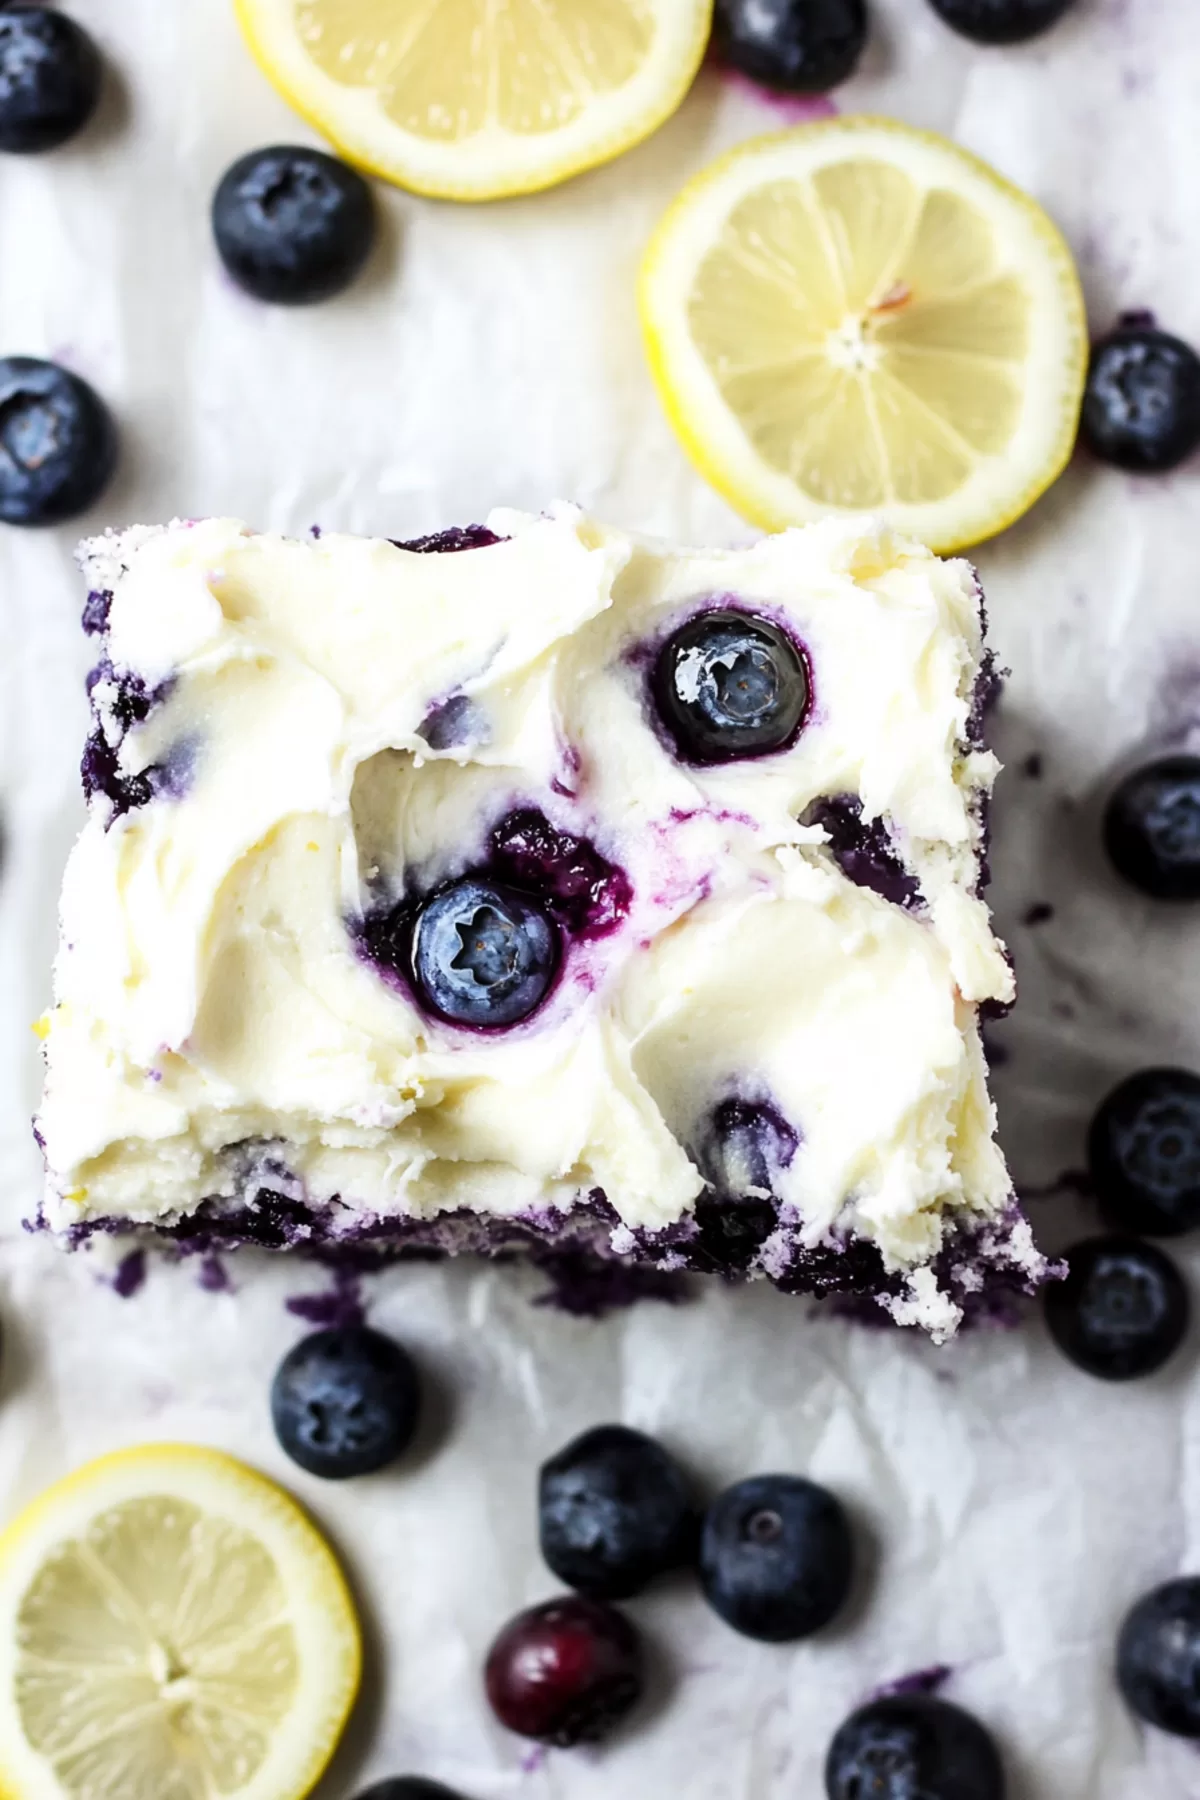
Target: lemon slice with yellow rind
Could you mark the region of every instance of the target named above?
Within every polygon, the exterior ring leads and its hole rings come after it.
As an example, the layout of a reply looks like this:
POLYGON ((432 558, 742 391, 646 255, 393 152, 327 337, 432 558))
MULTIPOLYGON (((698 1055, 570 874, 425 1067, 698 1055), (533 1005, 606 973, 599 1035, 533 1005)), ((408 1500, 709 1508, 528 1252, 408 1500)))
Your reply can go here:
POLYGON ((651 133, 679 106, 700 64, 711 24, 712 0, 234 0, 239 20, 261 67, 289 101, 357 165, 420 193, 458 200, 491 199, 543 189, 619 154, 651 133))
POLYGON ((843 116, 742 145, 694 179, 662 221, 646 255, 641 281, 641 311, 651 366, 672 423, 699 469, 748 519, 773 530, 833 513, 875 513, 943 553, 978 542, 1020 517, 1062 470, 1075 440, 1087 358, 1086 320, 1077 273, 1063 238, 1038 204, 949 140, 884 119, 843 116))
POLYGON ((318 1779, 339 1738, 357 1689, 361 1647, 353 1604, 331 1551, 292 1498, 256 1472, 217 1451, 157 1444, 99 1459, 48 1491, 0 1539, 0 1795, 5 1800, 302 1800, 318 1779))

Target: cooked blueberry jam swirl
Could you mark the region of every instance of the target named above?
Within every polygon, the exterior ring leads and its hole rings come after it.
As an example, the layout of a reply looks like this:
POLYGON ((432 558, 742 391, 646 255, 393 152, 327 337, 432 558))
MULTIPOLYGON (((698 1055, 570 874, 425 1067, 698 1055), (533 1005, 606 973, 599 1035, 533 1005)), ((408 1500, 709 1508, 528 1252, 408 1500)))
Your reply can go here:
POLYGON ((715 609, 699 614, 672 633, 656 658, 652 681, 655 706, 682 759, 695 763, 710 764, 765 755, 788 746, 798 734, 809 711, 811 686, 803 654, 781 628, 767 620, 730 609, 715 609))

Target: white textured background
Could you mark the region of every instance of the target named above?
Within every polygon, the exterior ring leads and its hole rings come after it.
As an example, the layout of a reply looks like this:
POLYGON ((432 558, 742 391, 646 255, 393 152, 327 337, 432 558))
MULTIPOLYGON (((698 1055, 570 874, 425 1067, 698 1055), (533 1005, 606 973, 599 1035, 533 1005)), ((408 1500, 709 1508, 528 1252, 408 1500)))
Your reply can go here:
MULTIPOLYGON (((362 1596, 372 1642, 370 1690, 322 1798, 343 1800, 367 1777, 422 1770, 474 1799, 816 1800, 825 1743, 846 1711, 874 1685, 936 1661, 954 1665, 950 1694, 980 1711, 1004 1741, 1015 1800, 1198 1800, 1200 1757, 1188 1745, 1144 1736, 1123 1713, 1109 1674, 1116 1621, 1144 1586, 1200 1563, 1200 1411, 1192 1392, 1195 1343, 1162 1376, 1120 1391, 1089 1381, 1056 1356, 1035 1317, 1021 1333, 972 1336, 947 1349, 810 1318, 808 1306, 756 1289, 587 1326, 530 1307, 535 1278, 477 1267, 397 1269, 371 1286, 371 1316, 414 1348, 438 1393, 422 1451, 398 1470, 339 1489, 299 1476, 274 1447, 265 1405, 270 1369, 300 1329, 283 1298, 326 1283, 313 1266, 241 1262, 234 1296, 201 1293, 193 1269, 154 1268, 142 1294, 123 1303, 86 1258, 63 1259, 18 1229, 37 1197, 38 1164, 28 1127, 39 1079, 30 1021, 47 1001, 58 873, 81 814, 75 769, 86 723, 72 528, 40 536, 0 529, 0 1201, 0 1319, 0 1512, 6 1515, 81 1458, 146 1437, 187 1437, 228 1447, 291 1481, 340 1544, 362 1596), (553 1591, 534 1551, 533 1471, 575 1429, 616 1415, 661 1434, 714 1483, 774 1465, 833 1484, 856 1509, 866 1550, 861 1592, 848 1620, 814 1644, 777 1650, 736 1639, 682 1583, 632 1607, 657 1649, 657 1700, 606 1750, 533 1758, 488 1722, 477 1673, 489 1636, 517 1606, 553 1591)), ((780 122, 768 103, 706 71, 680 114, 648 146, 555 194, 471 211, 384 192, 382 244, 364 283, 338 302, 305 312, 267 311, 232 291, 217 269, 206 218, 217 176, 245 148, 307 136, 249 62, 223 0, 65 0, 102 42, 114 73, 102 116, 82 140, 49 158, 0 162, 0 352, 57 356, 92 379, 120 412, 127 448, 122 478, 88 526, 228 511, 277 529, 326 526, 403 536, 564 495, 625 525, 721 543, 745 530, 690 471, 660 415, 641 358, 631 293, 637 256, 653 220, 685 178, 724 145, 780 122)), ((1089 1109, 1114 1078, 1151 1058, 1200 1063, 1200 911, 1163 914, 1117 890, 1095 851, 1095 806, 1115 768, 1144 741, 1200 734, 1200 467, 1142 484, 1079 461, 1025 522, 979 556, 999 650, 1014 672, 1001 712, 996 900, 1024 987, 997 1079, 1006 1143, 1021 1183, 1043 1184, 1078 1160, 1089 1109), (1057 912, 1034 931, 1019 921, 1039 901, 1057 912), (1032 752, 1045 759, 1040 781, 1020 773, 1032 752)), ((873 0, 877 28, 863 71, 838 100, 949 131, 1037 193, 1063 225, 1080 258, 1095 328, 1128 306, 1152 305, 1167 326, 1200 341, 1200 23, 1179 0, 1083 0, 1050 39, 1008 52, 978 52, 942 29, 923 0, 873 0)), ((1049 1243, 1084 1222, 1037 1207, 1049 1243)))

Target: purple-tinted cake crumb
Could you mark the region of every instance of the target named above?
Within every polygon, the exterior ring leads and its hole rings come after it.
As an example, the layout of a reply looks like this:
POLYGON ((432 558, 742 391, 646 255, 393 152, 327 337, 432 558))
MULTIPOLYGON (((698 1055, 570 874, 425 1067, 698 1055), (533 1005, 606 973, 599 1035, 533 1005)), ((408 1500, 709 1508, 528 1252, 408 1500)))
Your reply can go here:
POLYGON ((361 1289, 361 1280, 357 1271, 348 1268, 335 1270, 333 1287, 323 1292, 289 1297, 285 1303, 287 1311, 318 1328, 338 1328, 361 1325, 365 1321, 366 1311, 361 1289))
POLYGON ((951 1666, 938 1663, 915 1671, 876 1688, 868 1696, 868 1700, 907 1695, 937 1695, 954 1673, 951 1666))
POLYGON ((113 595, 109 590, 92 590, 87 596, 83 609, 81 622, 84 633, 90 636, 102 635, 107 631, 113 595))
POLYGON ((314 541, 319 541, 322 536, 322 528, 319 524, 313 523, 309 529, 309 534, 314 541))
POLYGON ((539 894, 560 924, 577 936, 595 938, 612 933, 627 916, 633 895, 626 872, 606 860, 588 840, 557 829, 537 810, 529 807, 508 815, 496 828, 491 839, 492 865, 498 877, 539 894))
POLYGON ((1052 920, 1055 915, 1055 908, 1048 902, 1037 902, 1028 907, 1023 916, 1023 922, 1026 927, 1034 928, 1052 920))
POLYGON ((483 525, 474 524, 463 527, 454 527, 411 540, 389 540, 398 548, 420 554, 445 554, 487 547, 507 541, 483 525))
POLYGON ((151 689, 142 677, 128 670, 117 670, 106 653, 87 675, 86 690, 91 699, 95 725, 86 743, 81 763, 81 776, 84 794, 89 801, 99 794, 109 800, 113 819, 147 804, 160 789, 157 783, 172 779, 159 764, 135 774, 122 771, 118 754, 129 732, 147 719, 152 710, 168 698, 175 684, 170 679, 151 689), (104 690, 103 712, 96 696, 102 686, 104 690))
POLYGON ((861 798, 847 794, 819 799, 805 814, 805 823, 820 825, 827 833, 832 854, 843 874, 857 885, 870 889, 894 904, 913 911, 922 905, 919 883, 900 859, 883 818, 864 821, 861 798))
POLYGON ((147 1275, 147 1257, 144 1249, 134 1249, 127 1253, 120 1261, 113 1277, 112 1284, 114 1292, 122 1298, 132 1298, 144 1285, 147 1275))
POLYGON ((685 1303, 693 1297, 683 1276, 647 1265, 608 1261, 584 1249, 549 1250, 531 1258, 539 1271, 547 1277, 551 1285, 533 1299, 536 1306, 554 1309, 578 1318, 598 1319, 648 1299, 674 1306, 685 1303))

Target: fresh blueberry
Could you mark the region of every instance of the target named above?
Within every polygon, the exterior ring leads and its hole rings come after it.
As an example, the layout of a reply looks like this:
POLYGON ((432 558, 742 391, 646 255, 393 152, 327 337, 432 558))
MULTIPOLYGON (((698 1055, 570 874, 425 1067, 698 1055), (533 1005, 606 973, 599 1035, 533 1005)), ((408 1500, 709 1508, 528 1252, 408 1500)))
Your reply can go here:
POLYGON ((0 521, 19 526, 46 526, 68 520, 87 510, 104 490, 114 471, 117 454, 117 430, 105 404, 85 380, 53 363, 26 357, 0 358, 0 521))
POLYGON ((1144 1595, 1126 1616, 1117 1641, 1117 1680, 1126 1701, 1137 1717, 1164 1731, 1187 1738, 1200 1738, 1200 1577, 1185 1577, 1170 1581, 1144 1595))
POLYGON ((726 61, 755 80, 784 91, 822 93, 847 80, 859 62, 867 37, 867 0, 715 0, 714 27, 726 61))
POLYGON ((1172 470, 1200 445, 1200 360, 1190 346, 1173 336, 1149 325, 1123 325, 1093 346, 1080 424, 1084 440, 1099 458, 1136 474, 1172 470))
POLYGON ((1176 1236, 1200 1226, 1200 1078, 1184 1069, 1151 1067, 1124 1080, 1100 1103, 1088 1136, 1088 1163, 1092 1184, 1106 1219, 1115 1229, 1152 1236, 1176 1236))
POLYGON ((825 1767, 825 1789, 829 1800, 1004 1800, 1005 1782, 999 1755, 988 1731, 970 1714, 949 1702, 924 1693, 887 1695, 862 1706, 841 1725, 830 1746, 825 1767))
POLYGON ((1102 1379, 1120 1381, 1152 1373, 1168 1360, 1185 1336, 1189 1311, 1187 1291, 1177 1268, 1161 1250, 1136 1238, 1113 1236, 1088 1239, 1066 1252, 1067 1278, 1046 1288, 1044 1304, 1048 1326, 1059 1347, 1078 1367, 1102 1379))
POLYGON ((1180 754, 1161 758, 1131 773, 1115 788, 1105 811, 1104 838, 1106 850, 1117 872, 1132 885, 1156 899, 1200 900, 1200 756, 1180 754))
POLYGON ((418 1375, 410 1356, 393 1340, 365 1326, 345 1326, 315 1332, 298 1343, 283 1360, 274 1379, 271 1396, 273 1423, 281 1445, 290 1457, 309 1473, 329 1479, 342 1479, 371 1473, 389 1464, 406 1449, 416 1430, 420 1401, 418 1375))
POLYGON ((441 1784, 421 1777, 404 1776, 384 1779, 359 1794, 355 1800, 461 1800, 459 1796, 441 1784))
POLYGON ((1002 45, 1025 41, 1050 29, 1069 9, 1074 0, 932 0, 934 9, 946 24, 962 35, 982 44, 1002 45))
POLYGON ((576 1595, 532 1607, 512 1619, 492 1645, 486 1661, 485 1684, 488 1700, 499 1721, 514 1732, 563 1749, 604 1737, 639 1700, 643 1685, 641 1644, 633 1625, 614 1608, 576 1595))
POLYGON ((259 300, 284 304, 304 304, 328 299, 345 289, 359 273, 374 240, 375 216, 370 187, 353 168, 326 153, 302 147, 278 146, 247 153, 232 165, 218 185, 212 206, 212 223, 218 251, 229 274, 239 286, 259 300))
POLYGON ((792 1641, 812 1634, 828 1623, 843 1606, 851 1585, 854 1555, 850 1525, 841 1503, 826 1490, 802 1478, 786 1475, 764 1475, 745 1480, 725 1490, 710 1507, 703 1524, 700 1554, 701 1583, 708 1602, 727 1623, 742 1634, 768 1642, 792 1641))
POLYGON ((790 745, 802 726, 809 704, 809 682, 803 657, 783 630, 766 620, 725 609, 703 612, 679 628, 663 645, 654 667, 653 690, 659 714, 684 760, 705 764, 763 755, 790 745))
POLYGON ((644 1434, 618 1424, 594 1428, 575 1439, 541 1468, 539 1479, 540 1545, 550 1570, 569 1586, 595 1599, 618 1600, 637 1594, 656 1576, 688 1561, 694 1551, 696 1522, 688 1485, 680 1468, 662 1447, 644 1434))
POLYGON ((558 932, 538 902, 510 887, 479 876, 466 876, 437 890, 420 906, 413 930, 412 967, 420 995, 431 1010, 451 1022, 488 1028, 511 1026, 529 1016, 542 1001, 553 981, 561 954, 558 932))
POLYGON ((101 82, 101 61, 93 41, 81 27, 56 9, 32 4, 8 4, 0 14, 0 152, 33 153, 54 149, 81 131, 97 105, 101 82))

